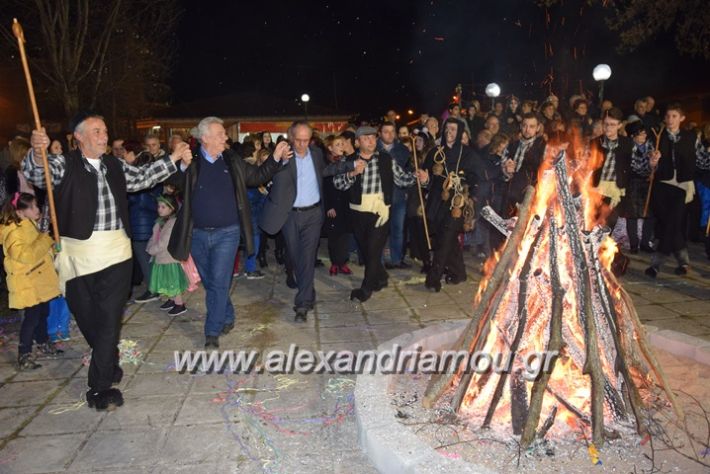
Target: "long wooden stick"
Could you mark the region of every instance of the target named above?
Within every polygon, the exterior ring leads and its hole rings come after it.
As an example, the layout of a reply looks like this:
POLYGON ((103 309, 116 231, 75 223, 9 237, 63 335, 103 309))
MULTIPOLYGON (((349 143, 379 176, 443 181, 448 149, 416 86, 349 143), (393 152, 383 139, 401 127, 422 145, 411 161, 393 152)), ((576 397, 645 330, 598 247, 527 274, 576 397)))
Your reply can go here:
MULTIPOLYGON (((28 63, 24 45, 25 39, 23 30, 16 18, 13 21, 12 31, 17 39, 22 63, 35 123, 35 129, 40 130, 42 128, 37 105, 28 63)), ((46 149, 42 148, 41 152, 48 200, 52 227, 54 239, 57 244, 60 242, 52 184, 52 179, 49 168, 47 153, 46 149)))
MULTIPOLYGON (((432 247, 428 228, 428 224, 427 220, 425 203, 421 186, 417 177, 417 187, 420 204, 422 210, 422 214, 425 234, 427 245, 429 252, 432 252, 432 247)), ((418 172, 419 168, 417 156, 416 145, 414 136, 410 136, 412 147, 413 157, 415 172, 418 172)))
MULTIPOLYGON (((647 218, 653 184, 656 168, 653 168, 651 171, 649 186, 646 198, 644 207, 643 218, 647 218)), ((656 138, 656 146, 655 148, 656 152, 659 148, 661 135, 665 127, 662 123, 662 125, 658 132, 652 129, 653 132, 656 138)))

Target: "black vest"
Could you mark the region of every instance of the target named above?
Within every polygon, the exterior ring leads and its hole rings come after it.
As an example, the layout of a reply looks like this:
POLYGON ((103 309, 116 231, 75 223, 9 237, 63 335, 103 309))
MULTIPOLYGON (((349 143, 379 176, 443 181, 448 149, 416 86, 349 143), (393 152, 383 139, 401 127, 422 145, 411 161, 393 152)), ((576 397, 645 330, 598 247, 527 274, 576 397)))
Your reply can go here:
POLYGON ((668 132, 663 130, 659 145, 659 150, 661 154, 657 169, 654 175, 654 181, 661 181, 673 179, 673 149, 675 152, 675 169, 677 172, 676 178, 678 182, 690 181, 694 178, 696 158, 696 151, 695 149, 696 137, 694 133, 690 131, 680 130, 680 139, 677 143, 673 143, 668 137, 668 132))
MULTIPOLYGON (((628 179, 631 172, 631 161, 634 143, 632 139, 624 136, 618 136, 618 145, 614 151, 615 163, 615 182, 618 187, 623 189, 628 186, 628 179)), ((602 146, 604 135, 593 140, 590 147, 602 156, 601 165, 593 173, 593 186, 598 187, 606 159, 607 150, 602 146)))
MULTIPOLYGON (((378 167, 385 204, 390 205, 392 201, 392 196, 394 184, 394 174, 392 168, 392 157, 386 152, 381 151, 376 153, 378 157, 378 167)), ((355 182, 348 191, 349 203, 357 205, 361 204, 363 189, 362 185, 363 173, 356 176, 355 182)), ((346 159, 348 161, 354 161, 359 157, 359 153, 356 153, 346 159)), ((375 158, 374 154, 371 159, 375 158)))
MULTIPOLYGON (((55 188, 57 218, 60 235, 80 240, 87 240, 93 232, 98 205, 98 189, 97 176, 86 169, 80 151, 72 151, 65 154, 65 173, 61 183, 55 188)), ((127 187, 122 165, 118 158, 108 155, 103 155, 102 160, 107 169, 106 180, 112 193, 124 228, 129 237, 131 236, 127 197, 127 187)))

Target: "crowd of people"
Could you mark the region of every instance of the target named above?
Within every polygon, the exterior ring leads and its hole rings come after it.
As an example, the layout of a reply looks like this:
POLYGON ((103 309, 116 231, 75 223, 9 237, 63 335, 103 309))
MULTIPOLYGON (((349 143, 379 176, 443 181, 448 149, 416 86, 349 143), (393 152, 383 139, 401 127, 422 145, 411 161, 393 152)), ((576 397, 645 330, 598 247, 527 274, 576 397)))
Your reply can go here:
MULTIPOLYGON (((351 264, 364 265, 364 278, 349 298, 363 303, 388 285, 389 270, 422 271, 426 288, 439 292, 443 283, 454 285, 467 280, 464 252, 483 262, 504 243, 504 236, 479 215, 486 205, 505 219, 515 216, 528 186, 534 186, 548 147, 570 143, 569 153, 596 153, 602 157, 591 181, 604 198, 606 222, 612 229, 624 217, 629 252, 652 252, 646 275, 656 279, 667 256, 676 258, 675 274, 686 275, 690 264, 686 241, 705 239, 709 259, 708 224, 710 208, 710 127, 687 123, 682 106, 669 103, 662 116, 651 97, 636 100, 632 114, 626 115, 608 99, 597 106, 580 95, 562 103, 553 95, 541 103, 511 97, 483 112, 479 102, 452 103, 441 117, 425 114, 406 124, 390 109, 378 123, 350 124, 338 134, 320 135, 305 121, 298 121, 275 140, 270 132, 246 135, 240 142, 229 137, 220 118, 206 117, 186 136, 174 132, 164 149, 157 135, 149 134, 140 141, 109 137, 104 118, 91 112, 77 115, 66 138, 50 138, 44 130, 33 130, 31 137, 17 136, 10 141, 0 187, 2 243, 10 307, 24 310, 18 358, 22 371, 39 367, 31 355, 34 341, 46 355, 62 353, 47 336, 48 303, 62 293, 92 351, 89 373, 88 405, 101 410, 122 405, 123 397, 114 385, 122 379, 117 350, 123 309, 135 284, 145 282, 145 292, 134 298, 139 304, 161 299, 160 309, 174 316, 188 311, 181 296, 201 281, 206 293, 205 348, 219 348, 219 338, 234 329, 236 314, 229 292, 234 275, 253 280, 263 279, 270 246, 290 288, 295 289, 294 321, 305 322, 316 301, 314 282, 320 242, 326 238, 330 277, 352 274, 351 264), (50 239, 42 152, 48 153, 49 179, 53 183, 60 243, 50 239)), ((614 263, 615 272, 623 274, 627 260, 620 251, 614 263)))

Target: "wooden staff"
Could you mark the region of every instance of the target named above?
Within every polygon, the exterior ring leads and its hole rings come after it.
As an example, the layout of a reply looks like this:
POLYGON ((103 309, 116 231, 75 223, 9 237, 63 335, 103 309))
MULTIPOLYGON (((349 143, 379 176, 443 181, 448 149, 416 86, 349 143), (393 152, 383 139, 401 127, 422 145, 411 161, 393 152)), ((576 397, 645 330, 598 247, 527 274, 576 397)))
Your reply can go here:
MULTIPOLYGON (((27 85, 35 123, 35 129, 40 130, 42 128, 37 105, 28 63, 24 45, 25 39, 23 30, 16 18, 13 21, 12 30, 18 41, 18 45, 27 85)), ((43 147, 41 152, 47 193, 52 227, 55 242, 58 246, 60 241, 58 228, 51 176, 48 163, 47 151, 43 147)))
MULTIPOLYGON (((649 186, 646 198, 644 207, 643 218, 646 218, 648 214, 648 209, 649 207, 655 173, 656 168, 654 167, 651 171, 649 186)), ((658 151, 660 143, 660 138, 665 127, 666 126, 662 125, 658 132, 652 129, 653 132, 656 138, 656 145, 655 150, 658 151)))
MULTIPOLYGON (((417 178, 417 187, 420 204, 422 211, 423 222, 428 251, 431 252, 432 248, 429 232, 424 200, 421 184, 417 178)), ((414 165, 416 174, 419 171, 417 155, 415 137, 410 135, 409 137, 411 141, 412 147, 414 165)))

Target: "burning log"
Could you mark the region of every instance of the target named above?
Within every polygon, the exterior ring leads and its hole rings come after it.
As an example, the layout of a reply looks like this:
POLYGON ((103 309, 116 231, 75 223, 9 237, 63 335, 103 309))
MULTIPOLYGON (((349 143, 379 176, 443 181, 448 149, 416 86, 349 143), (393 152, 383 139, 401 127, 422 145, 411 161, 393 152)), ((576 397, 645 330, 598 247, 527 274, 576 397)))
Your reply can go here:
POLYGON ((489 209, 481 214, 508 237, 493 273, 481 283, 472 317, 454 346, 455 351, 464 350, 473 355, 481 352, 493 357, 508 353, 507 366, 483 371, 464 370, 464 362, 452 373, 433 375, 422 400, 425 407, 431 407, 453 386, 452 408, 461 416, 471 416, 485 428, 506 430, 520 436, 520 444, 525 448, 538 439, 579 430, 597 446, 622 432, 618 423, 632 418, 640 435, 649 431, 649 407, 665 395, 680 422, 683 415, 649 346, 631 300, 608 269, 616 247, 609 245, 610 230, 597 221, 599 203, 589 186, 591 171, 583 161, 574 163, 570 177, 565 152, 555 156, 548 156, 537 189, 528 188, 512 232, 510 226, 513 220, 503 220, 489 209), (536 372, 531 374, 530 359, 541 354, 546 356, 536 372), (656 390, 653 379, 662 390, 656 390))
POLYGON ((481 211, 481 217, 488 221, 492 225, 504 235, 507 237, 509 237, 511 233, 511 225, 515 221, 512 219, 505 220, 499 215, 489 206, 485 206, 481 211))
MULTIPOLYGON (((520 214, 513 231, 508 239, 502 254, 494 272, 490 278, 479 303, 474 310, 471 320, 455 345, 456 351, 465 348, 473 351, 473 345, 477 342, 487 320, 483 317, 489 313, 487 310, 491 301, 498 292, 500 285, 509 278, 510 268, 515 262, 514 258, 517 254, 518 248, 526 229, 535 192, 534 188, 528 187, 522 204, 520 208, 520 214)), ((431 408, 450 385, 457 374, 434 374, 428 385, 423 398, 423 406, 431 408)))
MULTIPOLYGON (((550 334, 547 348, 548 352, 555 351, 559 353, 562 349, 562 320, 564 291, 560 280, 557 256, 557 227, 553 217, 550 221, 550 273, 553 298, 551 304, 550 334)), ((534 382, 531 394, 530 408, 521 439, 522 446, 527 447, 533 440, 539 420, 545 390, 557 362, 557 356, 552 361, 550 370, 542 373, 538 379, 534 382)), ((556 416, 556 406, 553 410, 556 416)), ((544 432, 549 431, 550 426, 544 432)))

